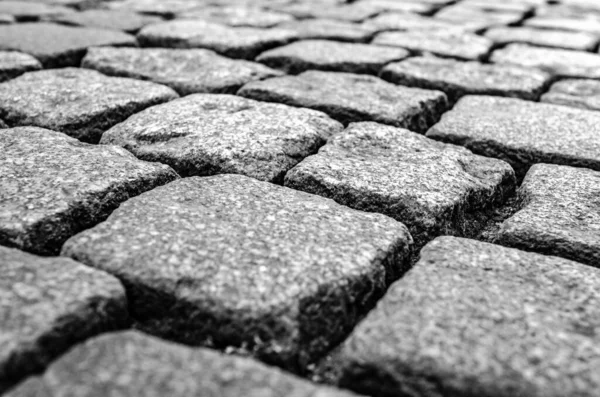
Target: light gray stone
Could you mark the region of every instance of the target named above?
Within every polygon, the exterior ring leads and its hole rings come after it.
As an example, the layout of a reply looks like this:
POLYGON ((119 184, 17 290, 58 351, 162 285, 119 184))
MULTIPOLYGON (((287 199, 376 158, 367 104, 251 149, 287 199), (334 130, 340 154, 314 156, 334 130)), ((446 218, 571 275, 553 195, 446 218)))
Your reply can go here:
POLYGON ((430 17, 427 17, 416 14, 395 12, 387 12, 378 15, 364 22, 362 26, 378 31, 398 30, 403 31, 421 30, 430 31, 438 30, 448 32, 456 30, 461 31, 478 31, 483 29, 488 25, 477 21, 472 21, 458 24, 452 21, 446 21, 430 17))
POLYGON ((322 111, 345 124, 355 121, 376 121, 421 132, 437 121, 448 105, 446 96, 441 92, 398 86, 386 82, 373 76, 334 72, 308 71, 296 76, 285 76, 246 84, 238 91, 239 95, 260 100, 285 103, 290 105, 311 108, 322 111))
POLYGON ((600 110, 600 81, 585 79, 565 79, 557 82, 553 84, 548 92, 542 96, 541 101, 561 105, 576 107, 591 110, 600 110))
POLYGON ((110 146, 94 146, 82 143, 61 133, 34 127, 21 127, 0 130, 0 229, 0 244, 17 247, 30 252, 46 255, 56 254, 65 240, 76 233, 105 219, 113 209, 128 198, 177 178, 176 173, 167 166, 142 162, 121 148, 110 146))
POLYGON ((435 14, 434 18, 457 23, 467 23, 475 21, 481 23, 485 23, 486 28, 516 24, 523 20, 525 13, 524 11, 516 11, 506 12, 491 11, 476 7, 465 6, 461 1, 458 4, 449 6, 444 8, 435 14))
POLYGON ((113 30, 120 30, 131 33, 135 33, 144 26, 150 24, 162 21, 162 18, 156 16, 144 15, 133 12, 98 9, 91 9, 78 12, 74 12, 50 17, 45 19, 55 22, 70 25, 98 28, 113 30))
POLYGON ((126 0, 122 1, 109 1, 104 4, 109 9, 120 11, 138 12, 143 14, 156 15, 169 18, 174 18, 177 14, 195 9, 205 4, 205 0, 126 0))
POLYGON ((29 71, 38 70, 42 68, 41 64, 38 60, 27 54, 14 51, 0 51, 0 83, 11 79, 29 71))
POLYGON ((287 13, 299 19, 315 18, 334 19, 350 22, 361 22, 384 11, 383 7, 373 4, 362 4, 362 2, 357 2, 346 4, 342 3, 332 4, 316 4, 309 2, 300 2, 270 7, 273 9, 287 13))
POLYGON ((14 17, 14 16, 7 14, 0 14, 0 25, 5 24, 11 24, 16 22, 16 20, 14 17))
POLYGON ((122 279, 127 288, 132 316, 138 321, 137 327, 158 335, 192 344, 209 344, 217 348, 238 347, 269 362, 299 371, 342 339, 354 325, 363 311, 369 308, 383 293, 389 282, 405 271, 410 259, 411 239, 405 226, 385 216, 352 210, 329 200, 239 175, 222 175, 202 178, 196 177, 181 179, 124 202, 105 222, 70 239, 63 248, 62 255, 77 258, 85 264, 107 271, 122 279))
POLYGON ((571 31, 582 32, 598 35, 600 35, 600 19, 596 18, 584 18, 565 16, 537 16, 524 21, 525 26, 542 29, 551 29, 571 31))
POLYGON ((237 27, 269 28, 282 23, 295 20, 295 18, 289 14, 253 6, 242 6, 209 6, 181 13, 177 15, 177 19, 201 19, 226 25, 237 27))
POLYGON ((374 35, 375 29, 359 24, 331 19, 307 19, 283 23, 278 26, 279 28, 292 31, 298 39, 324 39, 348 42, 366 42, 374 35))
POLYGON ((32 125, 62 132, 86 142, 98 142, 102 132, 133 114, 153 105, 165 102, 178 97, 175 91, 167 87, 149 82, 117 77, 107 77, 95 71, 75 68, 65 68, 30 72, 9 81, 0 84, 0 117, 12 126, 32 125))
POLYGON ((493 12, 499 12, 518 13, 522 15, 534 11, 534 6, 541 6, 545 4, 547 0, 539 0, 535 1, 527 0, 504 0, 501 2, 491 2, 487 0, 464 0, 458 4, 466 8, 473 8, 484 11, 493 12))
POLYGON ((441 4, 432 3, 425 1, 408 1, 386 0, 359 0, 354 3, 365 8, 370 7, 386 11, 392 11, 406 13, 406 14, 413 13, 420 13, 427 14, 431 13, 438 8, 441 4))
POLYGON ((41 2, 22 1, 10 0, 2 0, 0 3, 0 14, 11 15, 18 21, 35 21, 45 17, 56 15, 73 13, 72 9, 58 5, 48 4, 41 2))
POLYGON ((450 237, 439 237, 421 251, 420 260, 407 275, 391 286, 386 295, 358 326, 343 346, 340 361, 342 373, 341 385, 368 395, 387 396, 539 396, 554 397, 571 396, 594 397, 600 388, 600 376, 596 369, 600 360, 600 271, 565 259, 534 254, 477 241, 450 237))
POLYGON ((594 50, 600 40, 600 36, 582 32, 573 32, 557 30, 539 29, 528 27, 497 27, 486 31, 485 35, 496 43, 500 45, 515 43, 521 43, 530 44, 535 46, 552 47, 567 49, 586 51, 594 50))

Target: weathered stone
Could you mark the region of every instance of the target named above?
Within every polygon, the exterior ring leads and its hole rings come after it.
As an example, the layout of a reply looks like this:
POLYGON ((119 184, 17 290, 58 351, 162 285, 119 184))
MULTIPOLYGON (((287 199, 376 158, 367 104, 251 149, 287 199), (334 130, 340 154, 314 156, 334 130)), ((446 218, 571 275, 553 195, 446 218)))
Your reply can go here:
POLYGON ((124 289, 118 280, 112 276, 101 271, 95 270, 66 258, 44 258, 25 253, 21 251, 0 246, 0 319, 0 392, 4 391, 24 377, 42 370, 55 358, 76 343, 96 334, 125 326, 128 322, 127 303, 124 289))
POLYGON ((514 190, 515 180, 513 170, 504 162, 475 155, 461 147, 436 142, 413 132, 375 123, 354 123, 342 133, 336 135, 315 155, 307 158, 285 176, 285 186, 331 198, 340 203, 359 210, 382 213, 407 224, 418 247, 439 234, 454 234, 463 235, 470 232, 472 214, 504 201, 505 196, 514 190))
POLYGON ((381 78, 399 84, 443 91, 447 94, 452 102, 463 96, 469 94, 479 94, 515 97, 533 100, 537 99, 549 83, 551 77, 548 73, 534 69, 529 69, 511 65, 492 65, 475 62, 466 62, 431 57, 415 57, 399 62, 392 63, 384 67, 381 72, 381 78))
POLYGON ((596 18, 579 18, 555 16, 542 16, 530 18, 524 21, 524 25, 535 28, 546 29, 566 30, 570 31, 585 32, 592 34, 600 35, 600 20, 596 18))
POLYGON ((441 92, 398 86, 391 84, 373 76, 334 72, 308 71, 296 76, 287 76, 249 83, 242 87, 237 94, 255 99, 276 102, 280 102, 295 106, 306 107, 322 111, 345 124, 355 121, 375 121, 422 132, 437 121, 448 105, 446 96, 441 92))
POLYGON ((444 8, 435 14, 434 18, 442 20, 460 23, 475 21, 480 22, 484 22, 488 28, 496 26, 501 26, 515 24, 520 22, 524 18, 525 12, 521 11, 503 12, 488 11, 481 8, 467 6, 461 5, 464 3, 460 3, 444 8))
POLYGON ((456 30, 461 31, 478 31, 485 28, 488 25, 477 21, 471 21, 464 23, 457 24, 456 22, 446 21, 442 20, 410 13, 386 12, 364 22, 363 26, 370 28, 377 31, 396 30, 404 31, 421 30, 429 31, 438 30, 448 32, 456 30))
POLYGON ((543 104, 517 99, 486 96, 468 96, 461 99, 453 109, 442 117, 441 121, 427 132, 428 137, 447 142, 463 145, 474 152, 486 156, 500 158, 511 164, 519 177, 524 176, 530 166, 536 163, 548 163, 586 167, 600 170, 600 113, 549 104, 543 104))
POLYGON ((289 14, 271 10, 267 10, 259 7, 235 6, 209 6, 195 10, 187 11, 177 15, 177 18, 186 19, 201 19, 226 25, 237 27, 269 28, 275 26, 284 22, 293 21, 295 18, 289 14))
POLYGON ((592 110, 600 110, 600 81, 584 79, 565 79, 557 82, 553 84, 548 92, 542 96, 541 101, 555 104, 582 108, 592 110))
POLYGON ((20 23, 18 24, 0 25, 0 50, 13 50, 31 54, 40 61, 48 68, 67 66, 78 66, 85 53, 86 49, 93 46, 111 45, 116 46, 136 46, 135 38, 123 32, 92 28, 72 27, 49 23, 20 23))
POLYGON ((342 130, 342 125, 328 117, 323 113, 308 109, 300 109, 280 104, 265 103, 229 95, 216 95, 198 94, 147 109, 133 116, 104 133, 101 143, 121 145, 143 160, 163 162, 170 165, 183 176, 197 175, 202 176, 224 173, 242 174, 266 181, 281 183, 286 172, 307 156, 316 152, 325 142, 329 136, 342 130))
POLYGON ((0 223, 0 244, 11 246, 42 255, 56 254, 65 240, 75 234, 103 220, 123 201, 142 192, 176 179, 176 172, 164 165, 146 163, 136 159, 129 153, 121 148, 110 146, 99 147, 81 143, 61 133, 35 127, 20 127, 0 130, 0 223))
POLYGON ((59 131, 86 142, 98 142, 103 131, 147 107, 173 99, 178 96, 173 90, 167 87, 149 82, 117 77, 108 77, 91 70, 70 68, 30 72, 9 81, 0 84, 0 117, 12 126, 33 125, 59 131))
POLYGON ((282 29, 293 31, 296 37, 300 39, 325 39, 341 41, 358 42, 364 42, 369 40, 375 33, 374 29, 358 24, 335 20, 327 19, 308 19, 283 23, 277 26, 282 29))
POLYGON ((0 14, 11 15, 18 21, 32 21, 39 20, 40 18, 63 14, 73 13, 73 10, 69 8, 56 5, 47 4, 40 2, 2 0, 0 3, 0 14))
POLYGON ((139 14, 132 12, 98 9, 92 9, 79 12, 74 12, 47 18, 51 21, 69 25, 81 26, 114 30, 120 30, 132 33, 136 32, 144 26, 150 24, 162 21, 160 17, 139 14))
POLYGON ((152 81, 156 83, 167 85, 182 95, 187 95, 193 93, 234 93, 243 85, 249 82, 282 75, 282 72, 269 68, 258 63, 242 60, 234 60, 221 56, 210 50, 197 49, 124 48, 106 47, 97 47, 89 50, 82 63, 83 67, 97 70, 107 75, 128 77, 152 81))
POLYGON ((534 5, 545 5, 546 0, 531 1, 529 0, 504 0, 501 2, 491 2, 488 0, 463 0, 458 4, 465 8, 473 8, 484 11, 493 12, 499 12, 518 13, 522 15, 532 12, 534 9, 534 5))
POLYGON ((161 396, 184 397, 194 396, 217 397, 237 397, 241 396, 256 397, 352 397, 352 393, 324 386, 319 386, 248 358, 222 354, 209 349, 188 347, 172 343, 134 331, 126 331, 97 337, 78 346, 51 365, 43 376, 29 379, 5 397, 28 396, 71 395, 75 389, 78 397, 96 397, 102 395, 120 395, 157 397, 161 396))
POLYGON ((127 287, 132 315, 138 322, 138 327, 151 333, 192 344, 211 344, 216 347, 241 346, 259 358, 299 371, 346 335, 364 310, 369 308, 383 293, 389 281, 399 276, 409 263, 411 239, 405 226, 385 216, 356 211, 322 198, 239 175, 220 175, 202 178, 196 177, 185 178, 145 193, 124 203, 103 223, 70 239, 63 248, 62 254, 117 275, 127 287))
POLYGON ((556 30, 539 29, 527 27, 497 27, 486 31, 485 35, 496 43, 501 45, 513 43, 524 43, 539 46, 560 48, 586 51, 593 50, 597 45, 600 40, 598 36, 583 32, 572 32, 556 30))
POLYGON ((292 3, 288 5, 275 6, 270 8, 290 14, 299 19, 312 18, 318 18, 344 20, 350 22, 360 22, 365 20, 382 12, 384 9, 377 5, 363 4, 359 2, 347 4, 324 4, 320 5, 309 2, 301 3, 292 3))
POLYGON ((0 51, 0 82, 4 82, 20 75, 26 72, 41 69, 42 66, 40 62, 28 54, 12 51, 0 51))
POLYGON ((559 256, 600 268, 600 172, 588 169, 546 164, 537 164, 531 168, 519 190, 519 200, 522 206, 521 210, 503 223, 497 240, 501 244, 549 255, 559 256))
POLYGON ((355 4, 363 7, 364 8, 370 7, 374 9, 379 9, 385 11, 392 11, 406 13, 419 13, 428 14, 433 12, 439 5, 434 3, 430 3, 425 1, 408 1, 386 0, 358 0, 355 4))
POLYGON ((181 13, 192 10, 204 4, 204 0, 125 0, 123 1, 109 1, 105 3, 106 7, 114 10, 136 12, 153 15, 158 15, 163 17, 172 18, 181 13))
POLYGON ((243 27, 231 27, 201 20, 174 20, 147 26, 139 32, 138 39, 142 45, 152 47, 197 48, 207 48, 230 57, 237 58, 253 59, 261 52, 277 46, 286 44, 296 38, 293 31, 275 28, 269 29, 263 29, 243 27))
POLYGON ((450 237, 439 237, 421 251, 420 260, 407 275, 391 286, 386 295, 359 325, 343 346, 339 364, 342 368, 341 385, 369 395, 386 396, 541 396, 554 397, 571 396, 594 397, 600 388, 600 378, 596 369, 600 360, 600 271, 560 258, 544 256, 477 241, 450 237))
POLYGON ((294 74, 311 69, 337 71, 353 73, 366 73, 377 74, 382 67, 391 62, 400 60, 409 56, 409 51, 400 48, 352 43, 345 43, 323 40, 305 40, 297 42, 262 53, 256 60, 274 68, 294 74))
POLYGON ((479 60, 485 57, 492 47, 492 41, 484 37, 472 34, 454 31, 444 31, 436 30, 430 31, 412 30, 404 32, 384 32, 377 35, 373 40, 373 44, 396 46, 404 48, 421 53, 431 53, 441 56, 469 60, 479 60))

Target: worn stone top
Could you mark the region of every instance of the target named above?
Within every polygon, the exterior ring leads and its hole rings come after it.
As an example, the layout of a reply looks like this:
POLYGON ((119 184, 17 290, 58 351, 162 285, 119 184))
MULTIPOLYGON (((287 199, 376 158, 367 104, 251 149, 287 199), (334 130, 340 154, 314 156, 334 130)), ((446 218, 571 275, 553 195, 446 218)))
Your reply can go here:
POLYGON ((33 57, 27 54, 15 51, 0 51, 0 82, 4 82, 20 75, 26 72, 31 71, 42 69, 41 63, 33 57))

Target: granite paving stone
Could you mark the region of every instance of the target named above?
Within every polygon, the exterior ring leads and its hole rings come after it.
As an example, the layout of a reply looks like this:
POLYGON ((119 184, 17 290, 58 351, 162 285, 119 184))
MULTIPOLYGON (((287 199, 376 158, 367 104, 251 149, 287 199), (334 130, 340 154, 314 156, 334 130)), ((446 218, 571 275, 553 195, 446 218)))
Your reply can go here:
POLYGON ((140 328, 157 335, 191 344, 208 344, 215 347, 240 346, 245 351, 267 361, 297 371, 339 342, 354 325, 363 311, 369 308, 383 293, 389 282, 405 271, 409 263, 412 240, 405 226, 388 217, 353 210, 326 199, 240 175, 221 175, 202 178, 196 177, 185 178, 147 192, 124 203, 104 222, 71 238, 63 247, 62 254, 115 275, 122 280, 128 290, 131 313, 140 328))
POLYGON ((549 255, 556 255, 592 266, 600 267, 600 172, 588 169, 548 164, 537 164, 531 168, 519 190, 520 211, 504 222, 499 232, 497 241, 501 244, 549 255))
POLYGON ((572 32, 557 30, 539 29, 527 27, 497 27, 486 31, 485 36, 489 38, 499 45, 515 43, 522 43, 545 47, 552 47, 584 51, 592 51, 597 45, 600 40, 600 36, 582 32, 572 32))
POLYGON ((80 140, 93 143, 98 142, 103 131, 149 106, 165 102, 178 97, 175 91, 165 86, 149 82, 117 77, 107 77, 96 71, 76 68, 65 68, 30 72, 11 80, 0 84, 0 117, 12 126, 33 125, 63 132, 80 140))
POLYGON ((71 395, 75 389, 79 397, 95 397, 100 395, 109 397, 141 395, 151 397, 167 396, 180 397, 198 396, 209 397, 351 397, 355 394, 329 387, 316 385, 272 367, 267 366, 251 359, 221 354, 205 348, 192 348, 165 341, 136 331, 124 331, 99 336, 77 346, 50 366, 47 372, 42 376, 29 379, 5 397, 59 395, 71 395))
POLYGON ((424 30, 426 31, 439 30, 447 32, 456 30, 461 31, 478 31, 483 29, 488 25, 477 21, 471 21, 464 23, 459 23, 437 19, 416 14, 410 13, 387 12, 378 15, 364 22, 363 26, 379 31, 401 31, 424 30))
POLYGON ((373 44, 394 46, 401 47, 420 53, 431 53, 439 56, 455 58, 467 60, 481 60, 488 54, 492 47, 493 42, 487 38, 473 34, 456 31, 432 30, 434 31, 410 30, 412 31, 390 32, 383 32, 375 36, 373 40, 373 44))
POLYGON ((600 81, 585 79, 564 79, 553 84, 548 92, 541 97, 541 101, 561 105, 576 107, 591 110, 600 110, 600 81))
POLYGON ((466 8, 472 8, 494 12, 502 12, 526 14, 534 11, 534 5, 543 6, 546 2, 546 0, 535 1, 513 0, 504 0, 501 2, 491 2, 487 0, 462 0, 459 5, 466 8))
POLYGON ((168 18, 173 18, 179 13, 195 9, 203 5, 204 1, 200 0, 127 0, 123 1, 110 1, 105 3, 105 6, 109 9, 120 11, 138 12, 144 14, 155 15, 168 18))
POLYGON ((116 278, 104 272, 90 268, 67 258, 44 258, 13 249, 0 246, 0 319, 0 393, 12 386, 24 377, 41 371, 54 359, 76 343, 98 333, 120 328, 128 324, 127 304, 124 288, 116 278))
POLYGON ((119 30, 131 33, 136 32, 146 25, 162 21, 162 18, 156 16, 144 15, 133 12, 129 12, 100 9, 90 9, 79 12, 75 12, 53 16, 45 19, 58 23, 69 25, 80 26, 113 30, 119 30))
POLYGON ((430 14, 440 6, 434 3, 415 1, 378 0, 358 0, 355 4, 365 7, 370 7, 387 11, 391 11, 407 13, 415 13, 430 14))
POLYGON ((57 254, 63 242, 74 234, 103 220, 123 201, 130 197, 171 181, 179 176, 166 165, 147 163, 139 160, 122 148, 114 146, 94 146, 80 142, 61 133, 36 127, 18 127, 0 130, 0 220, 0 244, 16 247, 36 254, 49 255, 57 254))
POLYGON ((295 20, 295 18, 289 14, 272 10, 268 10, 260 7, 236 6, 207 6, 195 10, 187 11, 177 15, 177 18, 184 19, 202 19, 227 25, 237 27, 269 28, 282 23, 295 20))
POLYGON ((73 13, 72 9, 58 5, 46 4, 42 2, 21 1, 9 0, 2 0, 0 3, 0 14, 11 15, 18 21, 35 21, 45 17, 63 14, 73 13))
POLYGON ((116 46, 136 46, 135 37, 120 31, 115 31, 103 29, 66 26, 52 23, 40 23, 24 23, 0 25, 0 50, 13 50, 27 53, 35 57, 47 68, 51 68, 67 66, 78 66, 85 53, 86 49, 93 46, 111 45, 116 46))
POLYGON ((420 260, 406 276, 391 286, 386 295, 358 326, 343 346, 339 361, 342 368, 341 385, 369 395, 386 396, 541 396, 554 397, 571 396, 594 397, 600 388, 600 377, 597 369, 600 362, 600 271, 565 259, 526 252, 487 243, 453 237, 440 237, 429 244, 421 251, 420 260))
POLYGON ((343 133, 335 135, 316 155, 308 157, 286 175, 285 186, 330 198, 340 203, 359 210, 382 213, 407 224, 418 247, 439 234, 461 234, 469 233, 471 214, 501 203, 514 189, 515 182, 514 173, 508 164, 502 161, 475 155, 461 147, 437 142, 407 130, 370 122, 351 124, 343 133))
POLYGON ((0 122, 0 129, 10 128, 7 126, 9 125, 6 125, 1 119, 0 122))
POLYGON ((537 103, 518 99, 487 96, 466 96, 460 100, 454 108, 443 116, 440 122, 431 128, 427 133, 428 137, 446 142, 463 145, 474 152, 486 156, 500 158, 510 163, 519 177, 523 177, 530 166, 536 163, 548 163, 590 168, 600 170, 600 113, 591 111, 550 104, 537 103))
POLYGON ((351 22, 361 22, 384 11, 381 6, 370 4, 361 4, 361 2, 357 2, 346 4, 328 4, 316 5, 310 2, 305 3, 292 3, 288 5, 284 5, 271 7, 273 9, 287 13, 299 19, 319 18, 332 19, 336 19, 351 22))
POLYGON ((510 65, 497 65, 483 64, 476 62, 467 62, 430 57, 414 57, 398 62, 391 63, 383 68, 380 75, 384 79, 399 84, 443 91, 447 94, 450 100, 455 101, 466 94, 495 95, 536 100, 549 84, 551 79, 550 74, 539 70, 510 65))
POLYGON ((238 91, 239 95, 259 100, 285 103, 290 105, 311 108, 322 111, 345 124, 355 121, 375 121, 422 132, 437 121, 448 105, 446 96, 442 92, 394 85, 373 76, 336 72, 308 71, 296 76, 286 76, 248 83, 238 91))
POLYGON ((446 7, 435 14, 434 18, 442 20, 460 23, 475 21, 486 24, 486 27, 502 26, 516 24, 520 22, 524 17, 524 12, 520 11, 514 12, 501 12, 487 11, 480 8, 465 6, 460 3, 446 7))
POLYGON ((38 70, 42 68, 41 62, 29 55, 15 51, 0 51, 0 82, 7 81, 24 73, 30 71, 38 70))
POLYGON ((596 18, 581 18, 558 16, 537 16, 524 21, 524 25, 535 28, 546 29, 551 29, 572 31, 585 32, 593 34, 600 35, 600 19, 596 18))
POLYGON ((375 33, 375 29, 360 24, 330 19, 307 19, 287 22, 278 25, 278 28, 293 31, 295 35, 298 39, 325 39, 348 42, 367 42, 375 33))
POLYGON ((280 69, 288 73, 296 74, 310 69, 347 72, 352 73, 364 73, 377 74, 382 67, 391 62, 400 60, 409 56, 409 51, 400 48, 354 43, 345 43, 323 40, 303 40, 267 51, 258 56, 256 60, 276 69, 280 69))
POLYGON ((314 110, 296 108, 281 104, 265 103, 230 95, 196 94, 158 106, 149 108, 133 116, 104 133, 100 143, 121 145, 143 160, 167 163, 183 176, 197 175, 201 176, 228 173, 242 174, 266 181, 281 183, 286 172, 304 158, 316 152, 330 136, 342 130, 343 126, 323 113, 314 110))
POLYGON ((186 20, 182 19, 158 23, 144 27, 138 34, 138 40, 143 46, 150 47, 195 48, 207 48, 232 58, 254 59, 259 53, 274 47, 286 44, 295 39, 296 35, 293 31, 275 28, 269 29, 264 29, 244 27, 232 27, 201 20, 186 20))
POLYGON ((249 82, 282 75, 283 73, 258 63, 242 60, 236 60, 224 57, 210 50, 200 49, 135 48, 97 47, 90 49, 81 64, 85 68, 94 69, 106 75, 128 77, 150 81, 171 87, 181 95, 196 93, 234 93, 243 85, 249 82))

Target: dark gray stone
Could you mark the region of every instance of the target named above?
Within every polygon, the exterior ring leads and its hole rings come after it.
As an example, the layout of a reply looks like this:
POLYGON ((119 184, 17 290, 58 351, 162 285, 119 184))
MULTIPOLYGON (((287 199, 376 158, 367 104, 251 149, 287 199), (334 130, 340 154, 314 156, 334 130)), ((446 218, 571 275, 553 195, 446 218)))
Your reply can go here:
POLYGON ((26 376, 41 371, 54 359, 76 343, 96 334, 126 326, 128 321, 127 304, 124 288, 117 279, 106 273, 88 267, 66 258, 44 258, 25 253, 21 251, 0 246, 0 319, 0 393, 26 376))
POLYGON ((418 246, 441 234, 454 234, 463 235, 470 232, 473 214, 503 202, 506 196, 514 190, 515 180, 513 170, 505 162, 474 155, 462 147, 436 142, 413 132, 375 123, 354 123, 342 133, 335 135, 317 154, 306 159, 288 173, 285 178, 285 186, 331 198, 340 203, 359 210, 382 213, 407 224, 418 246))
POLYGON ((175 172, 165 165, 145 163, 136 159, 129 153, 121 148, 110 146, 94 146, 82 143, 61 133, 34 127, 21 127, 0 130, 0 239, 0 244, 14 246, 27 251, 45 255, 58 253, 63 242, 74 234, 103 220, 122 202, 135 195, 178 178, 175 172))
POLYGON ((27 54, 14 51, 0 51, 0 83, 11 79, 29 71, 38 70, 42 68, 41 64, 38 60, 27 54))
POLYGON ((553 16, 549 15, 547 16, 537 16, 524 21, 524 25, 535 28, 546 29, 551 29, 572 31, 581 32, 586 32, 591 34, 600 35, 600 19, 596 18, 581 18, 569 16, 553 16))
POLYGON ((302 20, 288 22, 278 25, 279 28, 292 31, 298 39, 324 39, 349 42, 366 42, 374 35, 375 29, 359 24, 329 19, 306 19, 302 20))
POLYGON ((503 223, 497 240, 501 244, 536 252, 564 257, 592 266, 600 267, 600 172, 588 169, 546 164, 537 164, 531 168, 519 190, 519 200, 523 208, 503 223))
POLYGON ((138 34, 138 40, 143 46, 154 47, 193 48, 207 48, 232 58, 254 59, 259 53, 274 47, 286 44, 295 39, 296 35, 293 31, 275 28, 269 29, 264 29, 244 27, 232 27, 201 20, 174 20, 146 26, 138 34))
POLYGON ((197 175, 202 176, 224 173, 242 174, 266 181, 281 183, 286 172, 307 156, 313 154, 326 142, 327 138, 343 129, 342 125, 320 112, 309 109, 300 109, 281 104, 265 103, 229 95, 217 95, 197 94, 147 109, 105 132, 100 143, 121 145, 143 160, 163 162, 170 165, 183 176, 197 175))
POLYGON ((448 105, 446 96, 441 92, 398 86, 372 76, 333 72, 308 71, 296 76, 287 76, 249 83, 242 87, 237 94, 259 100, 285 103, 290 105, 311 108, 322 111, 345 124, 355 121, 376 121, 421 132, 437 121, 448 105))
POLYGON ((151 81, 169 86, 182 95, 197 93, 234 93, 243 85, 249 82, 282 75, 282 72, 272 69, 258 63, 242 60, 234 60, 221 56, 210 50, 197 49, 124 48, 108 47, 96 47, 89 50, 82 63, 83 67, 97 70, 107 75, 128 77, 151 81))
POLYGON ((472 34, 460 32, 455 30, 451 31, 437 30, 428 31, 424 30, 412 30, 404 32, 384 32, 377 35, 373 41, 374 44, 395 46, 404 48, 421 53, 431 53, 439 56, 455 58, 467 60, 481 60, 487 55, 494 43, 487 38, 472 34))
POLYGON ((132 316, 138 321, 137 327, 158 335, 192 344, 208 344, 219 348, 238 347, 267 361, 298 371, 338 342, 350 331, 363 311, 369 308, 383 293, 389 282, 404 271, 410 260, 411 239, 405 226, 385 216, 352 210, 329 200, 239 175, 222 175, 202 178, 196 177, 185 178, 143 194, 124 203, 103 223, 70 239, 61 253, 118 276, 127 287, 132 316))
POLYGON ((42 2, 37 2, 18 0, 2 0, 0 3, 0 14, 11 15, 18 21, 35 21, 41 18, 64 14, 73 13, 72 9, 58 5, 46 4, 42 2))
POLYGON ((430 17, 427 17, 416 14, 399 12, 386 12, 368 20, 363 23, 364 26, 377 31, 396 30, 404 31, 421 30, 430 31, 437 30, 449 32, 454 30, 463 31, 477 31, 485 28, 487 24, 476 21, 470 21, 466 23, 457 24, 456 22, 446 21, 430 17))
POLYGON ((352 397, 352 393, 324 386, 319 386, 248 358, 226 355, 208 349, 188 347, 172 343, 134 331, 126 331, 97 337, 78 346, 52 364, 43 376, 29 379, 5 397, 29 396, 72 395, 75 391, 78 397, 116 396, 179 397, 199 396, 208 397, 352 397))
POLYGON ((537 396, 556 397, 571 396, 594 397, 600 389, 600 379, 596 370, 600 357, 600 271, 565 259, 534 254, 477 241, 450 237, 439 237, 421 251, 420 260, 410 272, 390 287, 386 295, 358 326, 342 348, 340 365, 343 369, 341 385, 369 395, 386 396, 537 396))
POLYGON ((587 79, 565 79, 557 82, 553 84, 548 92, 542 96, 541 101, 544 102, 593 110, 600 110, 600 81, 596 81, 587 79))
POLYGON ((0 117, 12 126, 34 125, 62 132, 86 142, 98 142, 102 132, 133 114, 153 105, 165 102, 178 97, 175 91, 167 87, 149 82, 117 77, 108 77, 91 70, 71 68, 30 72, 4 83, 0 84, 0 117))
POLYGON ((335 71, 354 73, 366 73, 377 74, 382 67, 391 62, 400 60, 409 56, 409 51, 400 48, 352 43, 342 43, 334 41, 320 40, 305 40, 289 44, 283 47, 276 48, 263 53, 255 59, 273 68, 295 74, 311 69, 335 71))
POLYGON ((177 18, 184 19, 201 19, 226 25, 237 27, 269 28, 275 26, 284 22, 293 21, 295 18, 289 14, 257 7, 240 5, 242 6, 209 6, 200 8, 196 10, 187 11, 177 15, 177 18))
POLYGON ((551 77, 547 72, 510 65, 492 65, 475 62, 466 62, 430 57, 413 57, 400 62, 391 63, 383 68, 381 72, 381 78, 399 84, 443 91, 447 94, 452 102, 463 96, 469 94, 480 94, 505 96, 536 100, 549 84, 551 77))
POLYGON ((486 31, 485 35, 496 43, 500 45, 515 43, 522 43, 545 47, 552 47, 576 50, 587 51, 593 50, 597 45, 600 40, 599 36, 583 32, 573 32, 557 30, 539 29, 528 27, 497 27, 486 31))
POLYGON ((4 25, 0 25, 0 50, 13 50, 31 54, 48 68, 68 66, 78 66, 85 53, 86 49, 93 46, 111 45, 116 46, 136 46, 136 38, 123 32, 102 29, 65 26, 51 23, 39 23, 24 23, 4 25))
POLYGON ((511 44, 506 47, 495 51, 491 57, 491 62, 496 63, 503 63, 514 64, 526 67, 542 69, 558 77, 587 78, 600 78, 600 55, 586 52, 561 49, 536 47, 523 44, 511 44))
POLYGON ((114 30, 122 30, 133 34, 146 25, 162 21, 162 18, 154 16, 138 14, 133 12, 98 9, 85 10, 85 11, 69 13, 46 18, 54 22, 70 25, 81 26, 114 30))

